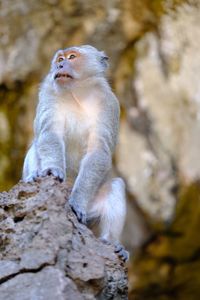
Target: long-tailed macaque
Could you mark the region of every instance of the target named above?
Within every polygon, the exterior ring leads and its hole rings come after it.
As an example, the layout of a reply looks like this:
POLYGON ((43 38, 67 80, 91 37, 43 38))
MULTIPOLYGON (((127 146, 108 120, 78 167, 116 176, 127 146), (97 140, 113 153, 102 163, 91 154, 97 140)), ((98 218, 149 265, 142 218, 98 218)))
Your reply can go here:
POLYGON ((79 46, 57 51, 52 61, 51 69, 41 85, 39 95, 39 102, 34 123, 34 129, 35 137, 25 159, 23 171, 23 180, 27 182, 33 181, 41 176, 54 175, 60 182, 69 178, 75 180, 69 201, 71 207, 80 222, 88 224, 97 218, 100 231, 100 238, 106 242, 114 242, 116 251, 124 260, 128 260, 128 253, 118 242, 123 228, 126 212, 125 187, 122 178, 111 178, 112 156, 117 141, 120 113, 118 100, 113 93, 105 77, 105 71, 108 65, 108 58, 104 53, 89 45, 79 46))

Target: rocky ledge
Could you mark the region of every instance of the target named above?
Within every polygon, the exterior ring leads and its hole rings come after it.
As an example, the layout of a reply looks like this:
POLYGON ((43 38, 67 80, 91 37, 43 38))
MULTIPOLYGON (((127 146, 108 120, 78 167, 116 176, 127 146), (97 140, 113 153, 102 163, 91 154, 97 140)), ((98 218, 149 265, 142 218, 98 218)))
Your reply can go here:
POLYGON ((64 183, 59 183, 53 177, 49 177, 32 184, 20 182, 8 192, 4 192, 0 194, 0 300, 47 300, 62 300, 66 299, 71 300, 116 299, 127 299, 127 270, 123 263, 114 252, 114 247, 106 245, 99 241, 87 227, 79 223, 69 206, 64 208, 69 194, 69 190, 64 183))

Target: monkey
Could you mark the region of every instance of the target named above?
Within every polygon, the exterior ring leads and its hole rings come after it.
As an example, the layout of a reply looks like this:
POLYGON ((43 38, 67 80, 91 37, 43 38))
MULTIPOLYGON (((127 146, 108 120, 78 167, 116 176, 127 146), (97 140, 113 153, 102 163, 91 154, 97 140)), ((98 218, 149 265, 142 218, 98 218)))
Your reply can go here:
POLYGON ((105 243, 114 243, 115 251, 124 261, 128 260, 128 253, 119 242, 125 220, 126 210, 125 183, 121 178, 112 178, 111 174, 112 168, 112 156, 118 139, 120 109, 118 100, 112 91, 106 77, 106 71, 108 67, 108 56, 91 45, 82 45, 59 50, 55 54, 52 61, 50 70, 40 87, 39 94, 39 100, 36 111, 36 116, 34 122, 34 136, 32 144, 27 153, 24 162, 22 179, 26 182, 31 182, 37 180, 37 178, 52 175, 62 182, 71 177, 73 186, 69 200, 69 204, 80 222, 89 226, 92 220, 97 220, 100 238, 105 243))

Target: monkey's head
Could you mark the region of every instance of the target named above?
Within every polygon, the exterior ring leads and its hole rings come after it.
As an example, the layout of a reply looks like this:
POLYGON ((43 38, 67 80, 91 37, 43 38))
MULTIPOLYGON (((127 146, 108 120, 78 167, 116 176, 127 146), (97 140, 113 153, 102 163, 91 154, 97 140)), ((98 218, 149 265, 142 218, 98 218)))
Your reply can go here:
POLYGON ((62 50, 58 50, 54 56, 51 67, 50 75, 53 82, 60 87, 66 88, 71 87, 76 83, 88 78, 95 76, 104 76, 104 73, 108 66, 108 58, 103 51, 99 51, 95 48, 91 46, 87 45, 76 47, 72 47, 62 50))

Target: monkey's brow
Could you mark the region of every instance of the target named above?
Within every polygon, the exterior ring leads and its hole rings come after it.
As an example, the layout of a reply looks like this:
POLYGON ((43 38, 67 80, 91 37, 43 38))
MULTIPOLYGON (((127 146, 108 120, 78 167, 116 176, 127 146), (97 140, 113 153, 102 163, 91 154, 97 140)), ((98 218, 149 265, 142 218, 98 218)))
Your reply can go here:
POLYGON ((82 53, 81 49, 79 49, 76 47, 69 47, 71 48, 67 48, 63 50, 64 55, 66 55, 72 53, 81 54, 82 53))
POLYGON ((63 52, 78 51, 77 47, 71 47, 63 49, 63 52))
POLYGON ((61 55, 64 55, 64 50, 58 50, 57 55, 57 57, 61 55))

